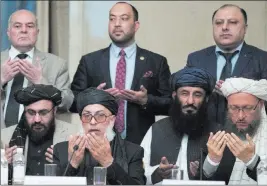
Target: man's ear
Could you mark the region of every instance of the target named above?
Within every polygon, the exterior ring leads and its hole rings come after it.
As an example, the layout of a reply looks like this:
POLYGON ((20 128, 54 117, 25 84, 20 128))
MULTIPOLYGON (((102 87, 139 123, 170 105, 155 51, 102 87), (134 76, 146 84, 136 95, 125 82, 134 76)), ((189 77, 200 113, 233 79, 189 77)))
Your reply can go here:
POLYGON ((174 100, 176 95, 177 97, 177 95, 176 91, 173 91, 172 93, 172 97, 174 100))
POLYGON ((56 115, 57 109, 57 107, 54 107, 54 115, 56 115))

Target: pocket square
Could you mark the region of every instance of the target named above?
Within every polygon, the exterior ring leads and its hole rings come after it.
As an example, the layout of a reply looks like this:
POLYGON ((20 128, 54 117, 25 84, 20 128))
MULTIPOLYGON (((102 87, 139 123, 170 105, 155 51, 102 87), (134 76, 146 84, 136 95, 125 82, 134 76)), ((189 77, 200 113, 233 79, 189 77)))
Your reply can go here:
POLYGON ((148 71, 144 73, 143 77, 153 77, 153 72, 152 71, 148 71))

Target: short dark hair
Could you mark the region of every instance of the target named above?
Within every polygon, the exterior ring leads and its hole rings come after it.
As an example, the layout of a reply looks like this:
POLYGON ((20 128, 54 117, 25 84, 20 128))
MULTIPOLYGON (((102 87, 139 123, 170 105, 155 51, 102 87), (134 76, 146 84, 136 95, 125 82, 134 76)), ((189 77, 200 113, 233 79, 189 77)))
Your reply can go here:
POLYGON ((212 22, 214 18, 214 17, 218 10, 228 7, 234 7, 239 8, 243 16, 245 23, 246 25, 247 23, 247 15, 246 11, 242 8, 239 7, 239 6, 232 4, 226 4, 222 6, 218 9, 216 10, 215 10, 212 16, 212 22))
POLYGON ((132 5, 126 2, 118 2, 115 4, 123 4, 121 3, 128 4, 130 6, 131 6, 133 13, 134 17, 134 21, 138 21, 139 17, 139 14, 136 8, 132 5))

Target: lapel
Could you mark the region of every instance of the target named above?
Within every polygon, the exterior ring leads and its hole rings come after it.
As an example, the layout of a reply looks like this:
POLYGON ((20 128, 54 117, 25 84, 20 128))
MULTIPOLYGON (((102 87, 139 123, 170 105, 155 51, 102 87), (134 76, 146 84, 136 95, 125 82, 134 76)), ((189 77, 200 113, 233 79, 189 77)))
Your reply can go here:
POLYGON ((134 90, 139 90, 140 88, 141 87, 136 87, 136 86, 141 78, 142 78, 142 73, 143 71, 142 70, 145 63, 146 65, 147 59, 147 57, 144 50, 137 46, 136 56, 135 67, 134 76, 132 82, 131 89, 134 90))
POLYGON ((213 46, 209 48, 206 51, 206 58, 204 62, 205 62, 205 69, 210 72, 212 76, 216 79, 217 79, 217 58, 215 52, 215 46, 213 46))
POLYGON ((243 71, 243 70, 248 64, 252 59, 253 55, 252 57, 252 52, 247 44, 244 42, 243 46, 240 52, 240 54, 238 58, 237 62, 233 71, 233 72, 232 76, 236 76, 239 77, 243 71))
POLYGON ((36 47, 34 50, 33 61, 33 65, 36 65, 36 61, 39 60, 41 65, 42 65, 42 69, 43 68, 45 64, 46 54, 46 53, 39 51, 36 47))
POLYGON ((101 74, 103 75, 104 79, 106 82, 106 87, 104 88, 110 88, 112 87, 110 73, 110 61, 109 63, 110 59, 110 48, 111 44, 110 46, 104 49, 103 52, 103 56, 102 54, 99 62, 100 64, 99 66, 101 70, 101 74))
POLYGON ((9 57, 9 49, 7 49, 2 52, 1 53, 1 63, 2 63, 8 59, 9 57))

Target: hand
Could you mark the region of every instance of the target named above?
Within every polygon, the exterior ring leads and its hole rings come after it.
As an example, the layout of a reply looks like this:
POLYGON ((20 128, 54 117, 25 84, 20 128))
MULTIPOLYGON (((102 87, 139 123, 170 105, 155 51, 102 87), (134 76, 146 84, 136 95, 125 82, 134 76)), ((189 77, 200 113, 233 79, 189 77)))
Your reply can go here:
POLYGON ((87 136, 88 145, 88 149, 95 160, 97 160, 103 167, 107 167, 111 165, 113 161, 113 157, 112 157, 110 144, 106 137, 107 136, 99 136, 94 133, 89 133, 85 136, 87 136))
POLYGON ((9 58, 9 59, 2 63, 1 66, 1 84, 2 86, 8 82, 12 79, 20 72, 19 67, 19 61, 21 60, 17 60, 11 61, 11 58, 9 58))
POLYGON ((253 142, 251 137, 247 134, 246 133, 246 138, 248 142, 249 143, 244 142, 237 137, 234 133, 230 133, 232 134, 226 134, 227 145, 230 150, 234 155, 236 157, 241 160, 245 163, 249 162, 254 155, 255 153, 255 146, 254 142, 253 142))
POLYGON ((226 141, 224 137, 225 133, 225 131, 218 131, 214 136, 211 132, 207 143, 208 151, 208 155, 211 160, 216 163, 219 163, 221 160, 222 159, 224 150, 226 146, 226 141))
POLYGON ((68 160, 70 160, 72 153, 73 155, 72 159, 70 163, 72 166, 73 167, 77 169, 82 161, 84 157, 84 152, 86 145, 86 138, 85 136, 75 135, 71 135, 69 140, 68 151, 68 160), (75 145, 79 145, 79 148, 73 153, 73 149, 75 145))
POLYGON ((219 80, 218 82, 217 80, 215 87, 213 91, 219 94, 219 95, 223 95, 223 94, 220 89, 222 86, 222 84, 225 82, 223 80, 219 80))
POLYGON ((142 84, 139 91, 127 90, 126 89, 124 90, 119 91, 121 92, 121 98, 126 100, 132 102, 142 105, 146 104, 148 99, 147 92, 147 90, 142 84))
POLYGON ((34 84, 38 84, 41 83, 42 75, 42 67, 40 63, 39 59, 36 60, 37 65, 36 66, 30 63, 26 60, 20 60, 19 63, 20 72, 31 82, 34 84))
POLYGON ((106 85, 106 83, 100 83, 102 84, 98 85, 97 89, 103 90, 118 98, 119 98, 121 94, 119 89, 115 88, 104 89, 104 88, 106 85))
POLYGON ((17 153, 17 146, 16 145, 9 148, 9 145, 5 145, 5 156, 9 164, 11 164, 13 160, 13 156, 17 153))
POLYGON ((195 162, 190 162, 190 168, 189 166, 191 174, 194 176, 196 176, 197 173, 199 168, 199 161, 193 161, 195 162))
POLYGON ((48 148, 47 149, 47 150, 45 154, 46 158, 47 161, 51 163, 53 163, 53 145, 52 145, 48 148))
POLYGON ((159 167, 157 170, 158 174, 163 178, 161 179, 167 179, 171 177, 171 172, 172 168, 176 167, 175 165, 171 164, 170 165, 166 157, 162 157, 161 160, 159 167))

